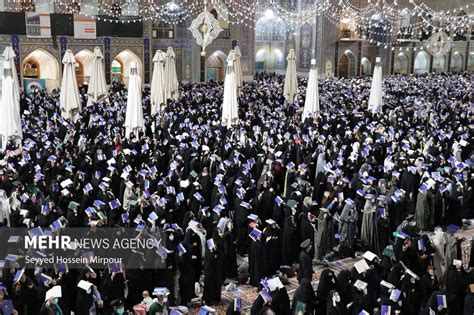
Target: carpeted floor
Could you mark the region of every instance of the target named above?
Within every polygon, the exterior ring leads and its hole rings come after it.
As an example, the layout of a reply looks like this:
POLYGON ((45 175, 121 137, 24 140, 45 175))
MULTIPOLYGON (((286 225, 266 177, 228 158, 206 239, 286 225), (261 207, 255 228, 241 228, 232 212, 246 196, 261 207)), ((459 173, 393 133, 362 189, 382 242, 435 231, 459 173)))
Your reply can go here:
MULTIPOLYGON (((464 238, 462 245, 462 252, 463 264, 467 265, 470 258, 471 244, 471 240, 474 236, 474 225, 472 225, 467 229, 461 229, 456 233, 456 237, 461 239, 464 238)), ((238 285, 237 287, 240 292, 240 296, 242 299, 244 309, 243 314, 250 314, 250 308, 254 300, 257 298, 258 294, 256 288, 248 285, 238 285)), ((358 258, 349 258, 332 262, 330 264, 329 268, 333 270, 337 274, 344 269, 351 269, 355 263, 362 258, 358 258)), ((223 289, 221 303, 212 306, 216 311, 218 315, 225 314, 227 306, 231 300, 237 297, 236 295, 223 289)), ((294 292, 298 286, 298 282, 295 277, 288 279, 288 283, 285 285, 291 301, 294 293, 294 292)), ((327 268, 326 266, 314 265, 313 286, 316 289, 322 271, 327 268)), ((196 304, 191 306, 188 314, 198 314, 200 305, 196 304)))

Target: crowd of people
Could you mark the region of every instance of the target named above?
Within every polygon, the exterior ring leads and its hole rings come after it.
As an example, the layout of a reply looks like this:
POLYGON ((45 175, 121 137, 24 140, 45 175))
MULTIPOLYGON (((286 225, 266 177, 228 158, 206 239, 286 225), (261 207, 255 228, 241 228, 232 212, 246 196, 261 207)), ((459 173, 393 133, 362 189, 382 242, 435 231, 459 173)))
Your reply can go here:
POLYGON ((474 314, 474 252, 463 258, 460 244, 465 240, 458 237, 458 229, 468 229, 474 217, 472 202, 472 75, 468 73, 387 76, 384 81, 384 104, 382 112, 373 114, 366 110, 371 78, 320 79, 321 112, 315 118, 301 119, 307 79, 299 78, 299 101, 289 105, 282 96, 283 76, 259 73, 239 90, 240 123, 228 129, 220 124, 223 85, 215 82, 180 84, 180 100, 169 101, 164 112, 150 117, 150 95, 146 88, 143 93, 144 130, 125 139, 124 123, 127 92, 123 85, 113 84, 107 99, 87 107, 86 87, 81 88, 83 108, 75 124, 62 118, 59 111, 59 91, 36 90, 21 97, 23 140, 20 149, 11 142, 0 157, 0 230, 21 227, 60 230, 84 227, 92 230, 111 229, 117 231, 145 226, 136 234, 154 236, 166 250, 165 256, 152 251, 136 254, 129 259, 153 262, 154 268, 127 268, 127 260, 117 270, 110 267, 73 269, 29 265, 23 260, 24 253, 9 252, 9 246, 3 246, 1 265, 0 310, 6 315, 13 307, 18 314, 122 314, 129 311, 139 314, 179 314, 178 305, 187 306, 201 293, 202 315, 212 311, 212 306, 223 302, 221 293, 229 282, 253 285, 260 295, 246 309, 239 297, 229 302, 226 314, 277 314, 474 314), (357 258, 355 265, 336 274, 330 267, 332 262, 348 257, 357 258), (299 285, 291 299, 282 283, 295 276, 299 285), (326 266, 317 283, 313 277, 315 264, 326 266), (59 285, 62 293, 53 293, 59 285))

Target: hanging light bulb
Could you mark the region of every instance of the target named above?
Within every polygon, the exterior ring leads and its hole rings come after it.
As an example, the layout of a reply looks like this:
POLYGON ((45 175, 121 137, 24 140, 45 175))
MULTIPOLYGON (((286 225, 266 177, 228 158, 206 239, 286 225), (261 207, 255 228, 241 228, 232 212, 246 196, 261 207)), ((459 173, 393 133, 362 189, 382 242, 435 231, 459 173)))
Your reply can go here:
POLYGON ((273 10, 269 9, 268 8, 265 12, 265 17, 268 19, 273 19, 274 15, 274 14, 273 10))

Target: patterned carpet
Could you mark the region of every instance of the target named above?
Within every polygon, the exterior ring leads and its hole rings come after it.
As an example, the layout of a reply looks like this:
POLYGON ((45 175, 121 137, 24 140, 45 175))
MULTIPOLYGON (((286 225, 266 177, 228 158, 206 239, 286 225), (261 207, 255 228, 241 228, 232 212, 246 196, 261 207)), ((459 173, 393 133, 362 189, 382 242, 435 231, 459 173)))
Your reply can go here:
MULTIPOLYGON (((464 238, 461 246, 462 252, 463 263, 466 267, 470 258, 471 240, 474 236, 474 225, 472 225, 467 229, 461 229, 456 233, 456 237, 461 239, 464 238)), ((257 298, 258 294, 256 288, 246 285, 238 285, 237 287, 241 292, 240 296, 242 299, 244 311, 241 313, 246 314, 250 314, 250 308, 254 300, 257 298)), ((360 257, 357 258, 349 258, 332 262, 330 264, 329 268, 333 270, 336 275, 343 269, 351 269, 355 263, 362 258, 360 257)), ((225 314, 226 309, 230 301, 231 301, 238 296, 224 290, 222 292, 222 299, 220 303, 212 306, 218 315, 225 314)), ((288 283, 285 285, 291 301, 295 291, 298 286, 298 282, 295 276, 292 278, 288 279, 288 283)), ((316 289, 321 274, 324 269, 326 269, 326 266, 315 265, 313 279, 312 278, 313 287, 316 289)), ((190 307, 188 314, 199 314, 199 305, 196 304, 190 307)))
MULTIPOLYGON (((240 298, 242 298, 243 308, 243 314, 250 314, 250 308, 253 302, 258 297, 257 289, 249 285, 238 285, 238 289, 241 291, 240 298)), ((237 297, 236 295, 226 291, 222 291, 222 299, 220 304, 211 306, 216 310, 217 314, 225 314, 226 309, 230 301, 237 297)), ((343 269, 351 269, 353 265, 358 259, 354 258, 349 258, 347 259, 339 260, 331 263, 329 268, 333 270, 336 274, 343 269)), ((291 301, 293 296, 293 295, 298 286, 298 282, 295 276, 292 278, 288 279, 288 283, 285 285, 291 301)), ((315 266, 314 268, 313 281, 312 279, 313 285, 316 289, 319 279, 322 272, 327 267, 321 266, 315 266)), ((189 309, 189 314, 199 314, 199 305, 194 305, 189 309)))

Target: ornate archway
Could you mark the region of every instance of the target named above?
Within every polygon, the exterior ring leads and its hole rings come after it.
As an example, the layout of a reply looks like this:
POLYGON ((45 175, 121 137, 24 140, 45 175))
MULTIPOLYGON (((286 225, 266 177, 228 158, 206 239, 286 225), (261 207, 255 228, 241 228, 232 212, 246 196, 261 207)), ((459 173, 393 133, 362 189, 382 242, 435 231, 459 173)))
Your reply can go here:
POLYGON ((27 55, 23 60, 21 68, 21 76, 23 80, 23 85, 26 86, 32 82, 36 85, 45 88, 49 91, 60 86, 59 76, 60 67, 58 60, 50 53, 40 48, 38 48, 27 55))
POLYGON ((440 73, 445 71, 446 65, 446 58, 444 55, 440 54, 439 54, 435 56, 434 55, 433 62, 432 71, 436 73, 440 73))
POLYGON ((420 51, 417 55, 414 62, 414 68, 413 73, 418 74, 427 73, 429 70, 429 57, 427 53, 423 51, 420 51))
POLYGON ((407 74, 408 72, 408 57, 402 52, 400 52, 396 57, 394 63, 394 74, 407 74))
POLYGON ((372 71, 372 64, 370 60, 366 57, 363 57, 361 60, 361 74, 364 75, 370 75, 372 71))
POLYGON ((132 62, 135 62, 137 65, 137 69, 139 76, 143 78, 142 76, 143 72, 143 67, 141 59, 133 52, 127 49, 122 51, 116 55, 112 62, 112 79, 116 78, 118 80, 128 86, 128 81, 130 74, 130 67, 132 62), (118 64, 120 64, 120 67, 117 67, 118 64), (116 69, 114 69, 114 64, 116 67, 116 69))
POLYGON ((215 81, 222 81, 224 80, 225 72, 225 65, 227 57, 222 51, 214 51, 206 60, 206 81, 214 80, 215 81))
POLYGON ((341 77, 351 77, 356 75, 356 59, 354 54, 350 50, 346 50, 343 55, 339 58, 338 65, 338 76, 341 77))
POLYGON ((458 51, 455 51, 452 56, 451 61, 450 70, 453 72, 458 72, 463 71, 464 65, 464 59, 463 54, 458 51))
POLYGON ((266 62, 266 51, 263 47, 262 49, 258 50, 255 57, 255 65, 256 71, 263 71, 265 70, 266 62))
POLYGON ((89 81, 91 75, 92 69, 93 52, 87 49, 84 49, 75 54, 75 58, 77 63, 76 68, 76 77, 79 85, 89 81))

